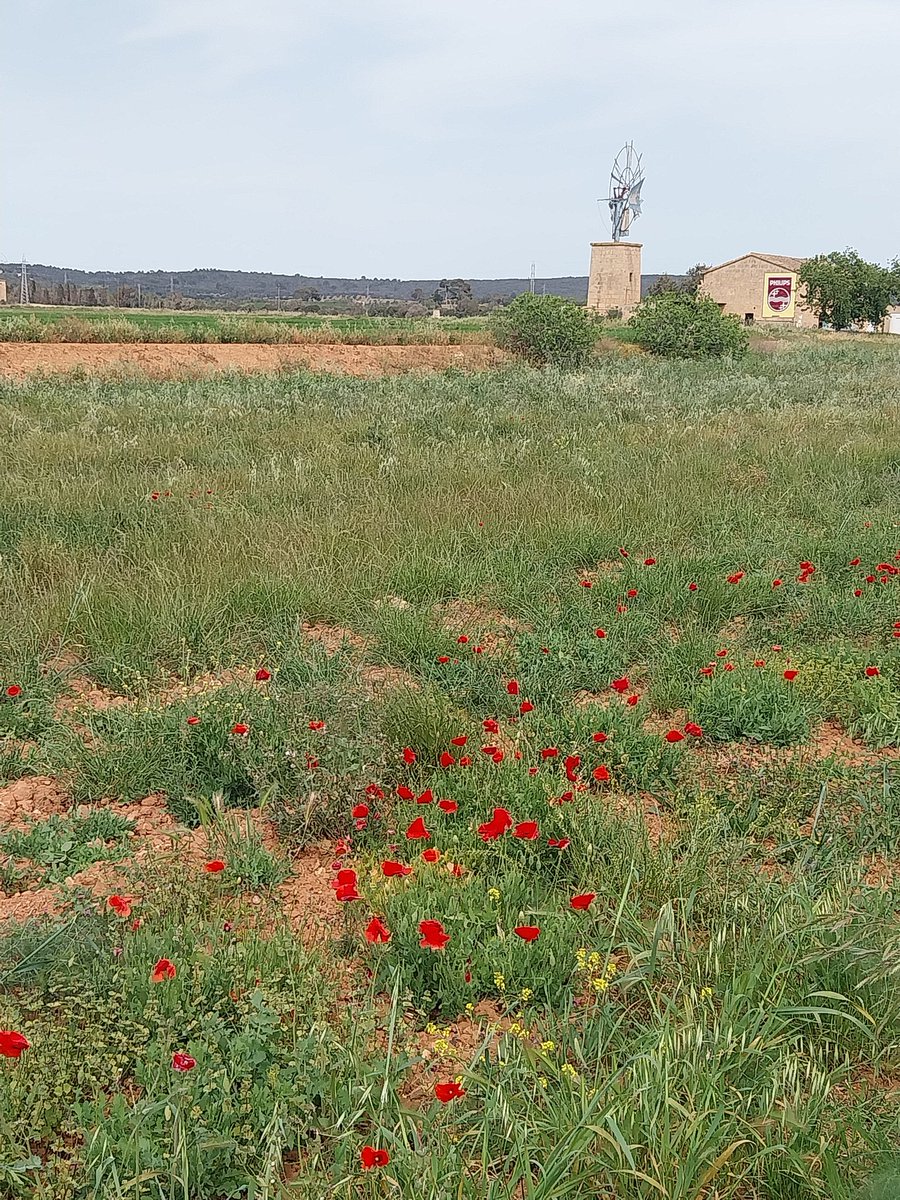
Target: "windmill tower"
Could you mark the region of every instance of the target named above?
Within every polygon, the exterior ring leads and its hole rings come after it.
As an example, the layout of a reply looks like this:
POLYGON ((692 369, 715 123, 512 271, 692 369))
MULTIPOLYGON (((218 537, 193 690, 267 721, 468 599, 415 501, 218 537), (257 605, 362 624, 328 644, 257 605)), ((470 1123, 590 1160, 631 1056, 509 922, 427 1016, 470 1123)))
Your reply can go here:
POLYGON ((641 214, 641 191, 644 179, 640 155, 636 153, 632 143, 627 143, 617 156, 611 172, 609 196, 604 200, 609 206, 612 240, 592 243, 587 305, 589 309, 603 314, 617 310, 626 320, 641 299, 641 243, 627 241, 633 221, 641 214))

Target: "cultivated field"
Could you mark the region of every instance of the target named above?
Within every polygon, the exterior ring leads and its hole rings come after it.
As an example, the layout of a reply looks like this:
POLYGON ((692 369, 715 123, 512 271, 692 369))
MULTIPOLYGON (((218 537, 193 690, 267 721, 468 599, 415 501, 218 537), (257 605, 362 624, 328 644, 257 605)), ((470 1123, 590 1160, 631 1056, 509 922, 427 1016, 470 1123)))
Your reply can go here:
POLYGON ((213 311, 188 311, 60 306, 6 306, 0 309, 0 342, 100 342, 227 343, 296 344, 459 344, 491 341, 486 317, 421 319, 356 316, 322 316, 291 313, 264 312, 249 314, 231 314, 213 311))
POLYGON ((297 373, 184 381, 48 377, 0 384, 5 451, 0 484, 0 965, 0 1196, 119 1199, 388 1197, 410 1200, 895 1200, 900 1134, 900 357, 891 340, 806 338, 731 365, 609 357, 577 377, 519 369, 367 379, 297 373))

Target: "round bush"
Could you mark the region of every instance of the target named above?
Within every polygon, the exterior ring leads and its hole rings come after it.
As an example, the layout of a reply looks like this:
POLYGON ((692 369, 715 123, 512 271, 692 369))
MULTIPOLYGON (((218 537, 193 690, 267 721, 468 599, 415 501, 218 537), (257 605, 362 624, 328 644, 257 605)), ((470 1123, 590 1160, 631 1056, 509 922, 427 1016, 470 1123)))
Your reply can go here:
POLYGON ((498 345, 538 366, 551 365, 570 370, 584 366, 592 352, 599 333, 599 321, 594 315, 575 303, 556 296, 539 296, 526 293, 519 296, 495 317, 495 339, 498 345))
POLYGON ((723 314, 714 300, 709 297, 681 292, 667 292, 644 299, 628 323, 638 345, 656 354, 693 359, 740 355, 746 351, 749 340, 748 332, 735 316, 723 314))

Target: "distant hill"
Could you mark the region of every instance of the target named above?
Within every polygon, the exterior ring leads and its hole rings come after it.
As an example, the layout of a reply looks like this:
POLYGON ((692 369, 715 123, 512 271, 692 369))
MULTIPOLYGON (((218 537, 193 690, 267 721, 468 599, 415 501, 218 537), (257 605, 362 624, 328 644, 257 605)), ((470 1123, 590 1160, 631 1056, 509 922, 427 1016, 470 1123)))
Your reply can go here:
MULTIPOLYGON (((419 290, 429 303, 440 279, 405 280, 384 278, 345 278, 280 274, 204 268, 187 271, 85 271, 42 264, 28 264, 29 279, 40 286, 56 288, 67 283, 72 287, 82 289, 94 288, 112 293, 123 287, 141 288, 143 294, 160 296, 179 295, 199 302, 206 301, 214 305, 225 302, 300 299, 312 289, 323 299, 368 296, 374 300, 414 300, 419 290)), ((474 299, 482 301, 508 298, 528 290, 531 282, 528 278, 470 279, 474 299)), ((565 297, 581 302, 586 301, 588 280, 586 276, 540 278, 535 280, 536 291, 565 297)), ((0 275, 8 281, 10 300, 15 298, 20 264, 0 262, 0 275)), ((658 279, 658 275, 643 275, 642 294, 658 279)))

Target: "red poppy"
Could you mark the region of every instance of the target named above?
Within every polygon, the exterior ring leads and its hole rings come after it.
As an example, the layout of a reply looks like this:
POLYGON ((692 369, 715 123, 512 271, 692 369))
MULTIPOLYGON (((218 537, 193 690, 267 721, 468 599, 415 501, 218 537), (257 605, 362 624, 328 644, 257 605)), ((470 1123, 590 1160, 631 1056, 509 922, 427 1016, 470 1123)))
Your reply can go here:
POLYGON ((151 973, 150 981, 154 983, 159 983, 169 979, 174 979, 177 973, 175 965, 168 958, 160 958, 155 965, 151 973))
POLYGON ((476 645, 473 649, 473 653, 481 655, 484 651, 484 647, 480 645, 476 645))
POLYGON ((621 694, 628 691, 631 685, 627 676, 623 676, 613 680, 611 684, 612 689, 621 694))
POLYGON ((366 927, 364 934, 366 940, 373 944, 387 944, 391 938, 391 932, 382 920, 377 916, 374 915, 366 927))
POLYGON ((649 566, 656 565, 656 559, 652 557, 647 557, 649 558, 645 558, 644 563, 645 566, 649 566))
POLYGON ((218 860, 211 860, 204 865, 204 871, 211 874, 220 873, 226 869, 226 865, 225 861, 216 859, 218 860))
POLYGON ((512 679, 506 683, 506 690, 509 695, 516 696, 520 693, 520 686, 517 680, 512 679))
POLYGON ((592 777, 599 782, 608 782, 610 779, 610 773, 608 768, 604 765, 600 765, 592 770, 592 777))
POLYGON ((238 722, 233 725, 231 732, 238 736, 246 736, 249 732, 249 727, 247 724, 238 722))
POLYGON ((468 740, 468 736, 464 734, 455 736, 451 740, 451 744, 457 747, 461 747, 465 746, 468 740))
POLYGON ((623 547, 619 546, 618 550, 619 555, 624 558, 629 558, 629 551, 623 547))
POLYGON ((499 733, 499 726, 498 721, 494 718, 488 718, 482 721, 482 726, 485 731, 489 733, 499 733))
POLYGON ((120 917, 125 918, 131 915, 133 898, 134 897, 115 894, 110 896, 107 901, 108 906, 120 917))
POLYGON ((754 659, 753 662, 754 667, 761 668, 765 667, 766 664, 764 659, 754 659))
POLYGON ((687 722, 684 727, 685 732, 691 736, 700 738, 703 733, 702 727, 700 725, 693 722, 687 722))
POLYGON ((176 1051, 172 1057, 172 1066, 174 1070, 181 1072, 188 1072, 192 1070, 196 1067, 196 1060, 190 1055, 184 1052, 176 1051))
POLYGON ((309 720, 308 726, 311 731, 322 731, 325 727, 325 720, 309 720))
POLYGON ((459 765, 463 767, 467 767, 471 765, 472 759, 468 756, 464 756, 459 759, 459 765))
POLYGON ((874 678, 880 674, 880 669, 876 666, 866 666, 865 671, 865 675, 869 678, 874 678))
POLYGON ((738 571, 727 576, 727 582, 734 584, 739 583, 745 576, 745 571, 738 571))
POLYGON ((698 590, 698 584, 695 582, 691 582, 688 584, 688 588, 691 592, 698 590))
POLYGON ((514 928, 515 934, 523 940, 529 943, 535 941, 538 937, 540 933, 540 928, 536 926, 526 925, 521 925, 514 928))
POLYGON ((640 700, 640 696, 637 694, 632 694, 627 697, 626 702, 627 706, 636 706, 640 700))
POLYGON ((616 612, 620 614, 627 613, 628 609, 627 606, 619 602, 616 607, 616 612))
POLYGON ((438 801, 438 807, 443 811, 447 813, 455 813, 458 809, 458 803, 451 799, 445 798, 438 801))
POLYGON ((519 839, 526 840, 536 840, 539 835, 537 821, 525 821, 516 824, 512 832, 512 836, 519 839))
POLYGON ((376 1149, 369 1145, 365 1145, 361 1151, 361 1160, 363 1168, 367 1169, 376 1168, 380 1168, 388 1165, 390 1158, 388 1152, 382 1149, 376 1149))
POLYGON ((727 672, 733 671, 735 668, 735 663, 729 662, 724 664, 724 668, 723 669, 727 672))
POLYGON ((417 840, 428 839, 432 836, 427 829, 422 817, 417 817, 409 826, 406 832, 406 838, 409 840, 417 840))
POLYGON ((780 578, 776 578, 772 581, 771 586, 773 589, 782 586, 783 580, 780 578))
POLYGON ((22 1052, 30 1047, 30 1043, 25 1036, 16 1031, 0 1030, 0 1056, 17 1059, 21 1056, 22 1052))
POLYGON ((461 634, 457 639, 457 643, 464 645, 469 642, 469 637, 465 634, 461 634))
POLYGON ((335 890, 337 901, 344 903, 348 903, 362 899, 358 891, 356 882, 354 882, 337 886, 335 890))
POLYGON ((715 665, 709 665, 699 669, 699 674, 703 675, 708 677, 713 675, 715 669, 715 665))
POLYGON ((863 594, 862 590, 858 588, 853 590, 853 595, 858 598, 862 596, 863 594))
POLYGON ((497 753, 499 749, 495 744, 486 744, 481 747, 481 752, 487 756, 491 757, 497 753))
POLYGON ((865 581, 870 584, 875 582, 875 576, 873 575, 868 575, 865 577, 865 581))
POLYGON ((135 931, 141 927, 142 923, 141 918, 136 918, 131 922, 130 929, 133 931, 135 931))
POLYGON ((587 579, 581 579, 580 582, 580 586, 587 589, 591 589, 593 585, 591 580, 587 579))
POLYGON ((416 761, 416 755, 414 750, 409 747, 405 747, 402 752, 403 761, 408 765, 413 765, 416 761))
POLYGON ((519 712, 522 716, 534 710, 534 704, 528 700, 523 700, 519 707, 519 712))
POLYGON ((195 726, 199 724, 201 720, 200 716, 193 715, 186 718, 186 723, 190 726, 195 726))
POLYGON ((495 748, 491 756, 492 760, 496 765, 503 761, 504 757, 504 753, 500 748, 495 748))
POLYGON ((671 729, 663 736, 666 742, 673 744, 683 740, 684 736, 679 730, 671 729))
POLYGON ((783 676, 785 680, 791 681, 797 676, 798 672, 796 669, 788 669, 783 672, 783 676))
POLYGON ((365 804, 361 803, 354 806, 351 812, 351 816, 355 819, 362 819, 367 817, 370 812, 369 806, 365 804))
POLYGON ((443 768, 448 768, 456 764, 456 758, 448 751, 441 752, 439 759, 439 765, 443 768))
POLYGON ((437 657, 438 664, 445 664, 450 662, 450 657, 447 655, 441 655, 437 657))
POLYGON ((442 1104, 446 1104, 455 1099, 460 1099, 466 1095, 466 1090, 458 1083, 454 1081, 445 1083, 436 1083, 434 1086, 434 1093, 436 1097, 442 1104))
POLYGON ((152 501, 156 501, 160 498, 160 494, 157 490, 151 493, 150 498, 152 501))
POLYGON ((558 839, 550 838, 548 841, 548 847, 563 850, 567 848, 570 844, 570 838, 564 838, 558 839))
POLYGON ((773 652, 782 652, 782 646, 778 644, 772 644, 771 648, 773 652))
POLYGON ((637 597, 638 593, 638 589, 632 588, 627 590, 626 594, 627 598, 632 599, 637 597))
POLYGON ((861 561, 860 557, 856 557, 849 561, 849 566, 854 567, 860 565, 861 561))
POLYGON ((478 833, 484 841, 494 840, 510 829, 513 823, 510 813, 505 808, 495 808, 491 820, 478 826, 478 833))
POLYGON ((604 744, 608 740, 608 736, 605 732, 601 731, 597 731, 592 734, 592 740, 596 743, 604 744))
POLYGON ((11 698, 15 698, 19 696, 22 690, 19 685, 14 684, 7 687, 6 691, 6 695, 11 698))
POLYGON ((421 856, 424 861, 430 863, 437 863, 441 857, 440 852, 437 848, 430 847, 424 851, 421 856))
POLYGON ((260 667, 256 672, 255 677, 256 681, 261 682, 267 681, 271 679, 271 672, 264 667, 260 667))
POLYGON ((548 747, 540 749, 540 756, 542 760, 545 760, 557 757, 559 753, 558 747, 548 747))
POLYGON ((392 860, 386 860, 381 863, 383 875, 386 877, 408 876, 412 871, 412 867, 392 860))
POLYGON ((588 909, 596 897, 596 893, 585 893, 571 897, 570 906, 573 910, 583 911, 588 909))
POLYGON ((581 762, 581 755, 573 754, 566 757, 564 761, 564 765, 566 777, 569 782, 575 782, 577 779, 577 771, 581 762))
POLYGON ((450 936, 445 931, 440 920, 427 919, 419 922, 419 930, 422 935, 420 942, 420 947, 436 950, 442 950, 450 940, 450 936))

